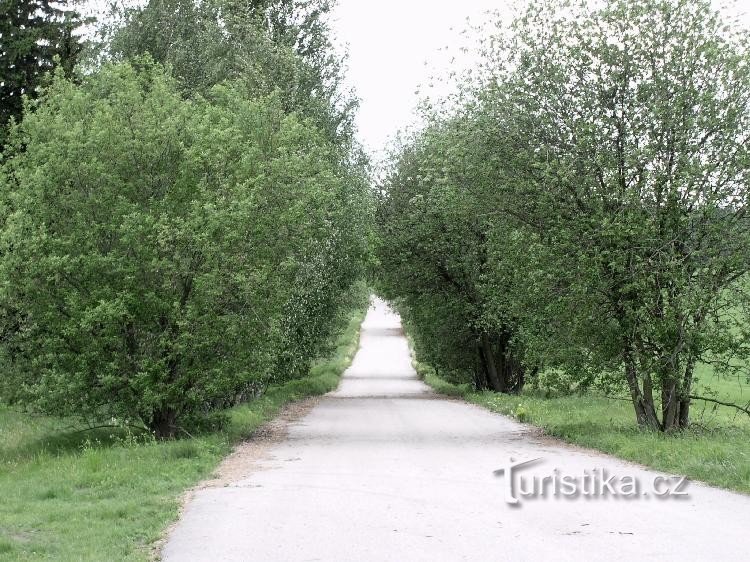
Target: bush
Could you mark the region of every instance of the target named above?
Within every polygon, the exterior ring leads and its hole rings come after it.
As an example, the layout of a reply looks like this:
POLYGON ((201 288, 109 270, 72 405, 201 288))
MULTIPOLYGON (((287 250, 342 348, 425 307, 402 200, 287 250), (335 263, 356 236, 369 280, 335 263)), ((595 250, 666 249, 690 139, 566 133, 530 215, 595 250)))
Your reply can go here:
POLYGON ((78 86, 57 75, 40 103, 13 133, 13 158, 6 164, 3 183, 4 221, 0 250, 3 378, 0 397, 58 415, 80 415, 88 420, 117 418, 141 421, 160 436, 173 436, 181 425, 189 424, 267 384, 278 369, 280 350, 286 349, 300 370, 311 360, 336 319, 338 296, 358 277, 362 251, 351 232, 359 222, 349 174, 315 128, 282 111, 275 97, 251 101, 230 86, 216 86, 207 98, 185 101, 163 69, 146 58, 127 64, 107 65, 78 86), (290 311, 296 311, 292 325, 311 334, 300 347, 290 348, 290 311))

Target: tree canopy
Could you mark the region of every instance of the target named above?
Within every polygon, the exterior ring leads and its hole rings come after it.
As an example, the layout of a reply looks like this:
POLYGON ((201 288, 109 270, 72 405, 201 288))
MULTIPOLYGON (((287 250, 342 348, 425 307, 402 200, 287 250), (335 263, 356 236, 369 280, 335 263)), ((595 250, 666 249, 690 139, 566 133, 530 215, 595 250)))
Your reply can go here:
POLYGON ((352 94, 343 88, 343 62, 333 49, 327 19, 331 6, 330 0, 276 0, 272 1, 222 0, 150 0, 144 6, 120 10, 120 17, 110 32, 109 54, 116 60, 147 54, 169 68, 186 95, 203 94, 214 85, 226 80, 241 81, 251 95, 265 95, 278 90, 283 109, 288 112, 297 112, 314 120, 335 141, 353 141, 353 111, 357 104, 352 94))
POLYGON ((344 312, 361 296, 361 281, 370 256, 372 202, 364 160, 352 138, 349 107, 338 103, 346 97, 324 19, 328 2, 234 2, 179 0, 153 0, 142 7, 126 11, 108 32, 101 58, 82 71, 72 73, 60 66, 39 90, 38 99, 25 99, 23 120, 12 128, 0 179, 0 329, 1 399, 49 414, 78 417, 92 423, 111 419, 144 425, 161 437, 173 437, 180 431, 222 423, 224 408, 262 393, 267 386, 303 376, 328 344, 344 312))

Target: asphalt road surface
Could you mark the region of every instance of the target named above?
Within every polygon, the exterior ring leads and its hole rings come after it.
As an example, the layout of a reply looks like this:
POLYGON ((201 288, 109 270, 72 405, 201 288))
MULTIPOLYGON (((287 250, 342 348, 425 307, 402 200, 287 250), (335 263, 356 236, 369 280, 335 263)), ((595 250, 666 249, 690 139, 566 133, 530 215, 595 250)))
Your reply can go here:
POLYGON ((311 411, 290 426, 286 438, 270 445, 259 460, 248 461, 230 483, 196 490, 162 551, 164 561, 387 561, 601 560, 750 561, 750 497, 691 483, 682 489, 677 480, 594 452, 576 449, 543 437, 516 422, 460 401, 439 397, 416 378, 398 317, 376 299, 363 324, 360 349, 337 391, 324 397, 311 411), (508 490, 507 467, 512 457, 514 462, 541 459, 513 470, 514 490, 508 490))

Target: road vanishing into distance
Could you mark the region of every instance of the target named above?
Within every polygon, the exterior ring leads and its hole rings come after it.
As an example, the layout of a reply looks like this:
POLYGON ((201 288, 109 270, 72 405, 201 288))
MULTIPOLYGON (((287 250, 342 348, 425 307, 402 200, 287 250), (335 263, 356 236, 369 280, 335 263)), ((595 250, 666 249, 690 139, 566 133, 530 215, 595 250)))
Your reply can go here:
POLYGON ((458 400, 438 396, 417 379, 398 317, 376 298, 362 326, 360 349, 337 391, 328 394, 303 416, 289 424, 284 435, 233 468, 229 481, 196 489, 188 502, 181 519, 171 532, 161 556, 168 561, 342 561, 430 561, 651 560, 684 562, 698 560, 750 560, 750 497, 689 482, 685 489, 668 477, 604 455, 567 446, 509 419, 458 400), (509 490, 507 475, 511 457, 516 462, 540 459, 526 466, 511 469, 515 486, 509 490), (614 494, 601 482, 614 476, 614 494), (629 482, 636 482, 637 493, 633 493, 629 482), (536 497, 520 495, 535 490, 536 497))

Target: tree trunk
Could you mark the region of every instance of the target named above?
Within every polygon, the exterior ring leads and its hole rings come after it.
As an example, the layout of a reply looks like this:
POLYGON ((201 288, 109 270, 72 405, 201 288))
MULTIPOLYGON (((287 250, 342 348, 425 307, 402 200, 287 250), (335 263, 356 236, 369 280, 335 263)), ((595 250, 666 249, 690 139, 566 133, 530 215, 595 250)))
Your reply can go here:
POLYGON ((486 372, 488 380, 492 389, 498 392, 507 393, 507 389, 505 385, 505 381, 499 376, 495 359, 491 344, 489 338, 485 332, 481 336, 482 353, 486 369, 486 372))
POLYGON ((489 387, 486 374, 487 370, 486 362, 485 362, 481 345, 477 343, 476 348, 476 357, 474 373, 474 382, 476 390, 487 390, 489 387))
POLYGON ((500 335, 498 339, 498 374, 502 387, 506 390, 502 391, 508 393, 512 386, 513 380, 513 360, 509 353, 509 338, 507 334, 503 332, 500 335))
POLYGON ((500 355, 500 378, 508 392, 516 394, 521 392, 525 382, 525 372, 523 367, 504 341, 500 341, 503 346, 503 350, 500 355))
POLYGON ((689 424, 689 413, 691 401, 690 397, 692 385, 693 375, 695 364, 695 358, 691 356, 687 359, 680 395, 678 423, 680 428, 686 428, 689 424))
POLYGON ((521 393, 525 385, 526 379, 526 368, 521 368, 518 373, 517 381, 516 382, 516 386, 514 390, 517 393, 521 393))
POLYGON ((493 346, 493 342, 487 334, 481 334, 480 339, 480 344, 478 348, 481 367, 485 375, 486 386, 495 391, 507 394, 512 393, 519 393, 523 388, 525 381, 525 371, 523 366, 510 349, 510 336, 503 332, 497 339, 496 350, 493 346))
POLYGON ((653 382, 650 373, 645 373, 643 377, 643 391, 644 401, 648 404, 654 404, 653 393, 653 382))
MULTIPOLYGON (((626 341, 624 355, 625 374, 636 415, 637 422, 640 427, 657 430, 661 428, 657 417, 652 395, 645 397, 641 391, 638 379, 636 364, 633 355, 633 351, 629 342, 626 341)), ((647 379, 646 383, 650 384, 649 379, 647 379)))
POLYGON ((154 412, 151 423, 148 425, 158 439, 171 439, 175 437, 178 429, 176 423, 176 411, 168 406, 154 412))
POLYGON ((678 418, 678 408, 677 385, 673 377, 668 376, 663 379, 662 386, 662 419, 661 430, 667 432, 675 429, 678 418))

